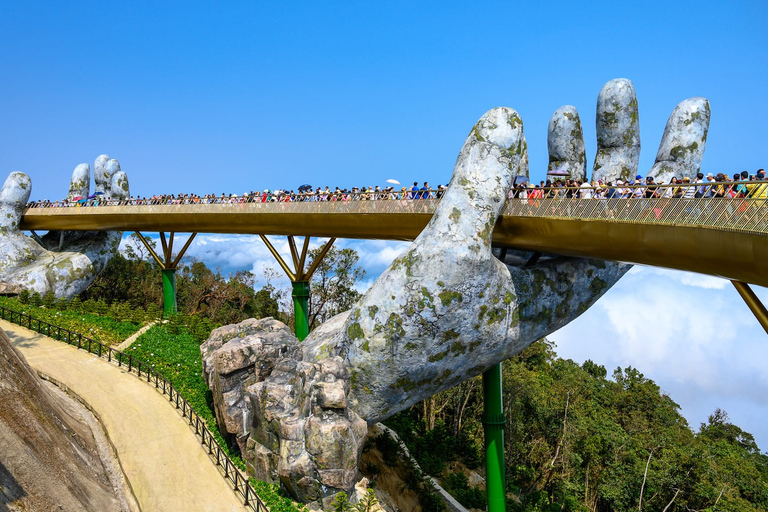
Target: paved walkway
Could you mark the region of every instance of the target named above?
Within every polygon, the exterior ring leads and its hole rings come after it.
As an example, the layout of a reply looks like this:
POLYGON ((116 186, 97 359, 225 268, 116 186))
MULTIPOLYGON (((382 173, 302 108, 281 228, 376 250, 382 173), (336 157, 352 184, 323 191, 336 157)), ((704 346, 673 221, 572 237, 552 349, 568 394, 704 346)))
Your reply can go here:
POLYGON ((13 324, 0 320, 0 326, 34 369, 53 378, 69 387, 97 412, 118 454, 121 466, 143 512, 243 511, 244 507, 220 474, 187 424, 161 393, 134 376, 85 352, 13 324))

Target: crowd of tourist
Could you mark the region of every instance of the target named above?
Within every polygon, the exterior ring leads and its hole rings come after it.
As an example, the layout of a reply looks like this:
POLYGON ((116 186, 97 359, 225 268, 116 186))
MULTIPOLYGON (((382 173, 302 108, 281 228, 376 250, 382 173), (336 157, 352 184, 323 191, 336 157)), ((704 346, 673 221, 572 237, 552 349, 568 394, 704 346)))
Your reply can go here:
POLYGON ((402 187, 398 190, 394 187, 355 187, 349 189, 336 187, 333 191, 328 187, 295 191, 266 189, 260 192, 251 191, 242 195, 234 194, 208 194, 204 195, 190 194, 162 194, 149 197, 133 197, 119 202, 105 198, 101 195, 95 195, 85 198, 79 197, 53 202, 46 200, 29 203, 28 207, 100 206, 113 204, 136 205, 211 204, 244 203, 331 201, 373 200, 390 200, 441 199, 446 188, 443 184, 434 189, 425 181, 421 187, 415 181, 412 187, 402 187))
MULTIPOLYGON (((680 179, 672 177, 669 183, 657 182, 653 177, 637 175, 634 180, 622 180, 610 181, 596 180, 592 182, 568 179, 545 180, 537 184, 521 183, 509 190, 509 198, 530 199, 544 198, 605 199, 632 198, 757 198, 764 199, 768 197, 768 184, 764 170, 760 169, 753 176, 746 172, 736 173, 730 178, 721 172, 716 175, 699 173, 693 181, 687 177, 680 179)), ((333 191, 329 187, 313 189, 305 186, 299 192, 283 190, 265 190, 258 192, 251 191, 244 194, 199 195, 195 194, 164 194, 147 197, 133 197, 119 202, 98 194, 84 198, 80 197, 54 201, 43 200, 29 203, 29 208, 54 207, 124 205, 224 204, 242 203, 383 200, 404 200, 441 199, 447 187, 440 185, 433 190, 426 181, 421 186, 415 181, 412 187, 355 187, 349 189, 336 187, 333 191)))
POLYGON ((736 173, 730 178, 722 172, 717 175, 698 173, 693 181, 688 177, 679 179, 673 176, 668 183, 657 181, 651 176, 644 178, 638 174, 634 180, 622 180, 610 181, 596 180, 592 182, 568 179, 542 182, 538 185, 520 184, 509 192, 509 198, 527 199, 564 197, 584 199, 595 198, 605 199, 624 198, 757 198, 765 199, 768 194, 768 184, 764 169, 760 169, 752 176, 746 171, 736 173))

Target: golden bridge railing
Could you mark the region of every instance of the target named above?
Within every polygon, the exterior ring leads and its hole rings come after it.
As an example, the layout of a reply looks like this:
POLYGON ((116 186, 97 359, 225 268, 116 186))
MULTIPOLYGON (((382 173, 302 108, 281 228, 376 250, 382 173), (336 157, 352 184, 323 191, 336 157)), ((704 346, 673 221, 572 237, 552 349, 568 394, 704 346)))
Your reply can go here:
MULTIPOLYGON (((638 185, 609 188, 587 189, 586 195, 613 195, 613 197, 566 197, 585 193, 585 188, 516 189, 501 211, 504 216, 642 223, 699 227, 762 233, 768 233, 768 201, 760 197, 678 197, 671 197, 673 192, 683 194, 687 191, 709 188, 709 184, 696 183, 688 186, 672 185, 638 185), (621 193, 631 197, 618 197, 621 193)), ((261 196, 241 198, 232 197, 210 198, 197 203, 174 199, 149 200, 149 204, 135 200, 116 202, 96 202, 75 206, 58 206, 54 203, 32 203, 24 213, 29 217, 102 217, 122 215, 160 216, 167 215, 206 215, 269 214, 273 215, 290 214, 328 215, 341 214, 370 214, 431 215, 436 209, 439 199, 395 198, 391 195, 347 194, 311 200, 305 196, 275 196, 275 200, 262 202, 261 196)), ((759 195, 761 187, 768 188, 768 182, 747 183, 751 194, 759 195)), ((739 183, 715 183, 725 191, 735 190, 739 183)))
POLYGON ((591 220, 672 225, 714 228, 752 232, 768 232, 768 202, 763 199, 737 198, 665 198, 661 197, 643 198, 629 197, 631 198, 539 198, 509 199, 502 210, 502 215, 511 216, 591 220))

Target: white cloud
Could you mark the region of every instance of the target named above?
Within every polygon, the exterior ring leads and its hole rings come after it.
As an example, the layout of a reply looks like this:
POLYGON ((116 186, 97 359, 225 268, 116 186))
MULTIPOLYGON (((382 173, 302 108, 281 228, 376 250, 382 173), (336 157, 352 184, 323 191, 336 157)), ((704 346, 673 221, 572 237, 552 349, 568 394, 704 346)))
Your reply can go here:
MULTIPOLYGON (((768 413, 768 375, 764 363, 768 355, 768 342, 766 334, 733 287, 724 279, 717 286, 709 283, 712 278, 674 271, 636 267, 579 319, 549 336, 558 345, 557 353, 580 362, 590 359, 605 366, 610 372, 616 367, 634 366, 659 385, 681 406, 682 412, 696 429, 716 407, 727 410, 733 422, 755 435, 761 448, 768 448, 768 430, 762 421, 768 413)), ((766 290, 755 287, 755 291, 765 302, 768 298, 766 290)))

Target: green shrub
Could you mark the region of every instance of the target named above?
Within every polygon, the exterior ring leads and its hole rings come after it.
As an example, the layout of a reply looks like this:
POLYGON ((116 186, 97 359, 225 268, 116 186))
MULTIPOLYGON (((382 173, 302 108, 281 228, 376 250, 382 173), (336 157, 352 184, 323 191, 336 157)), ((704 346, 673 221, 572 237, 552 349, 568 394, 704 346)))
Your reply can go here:
POLYGON ((47 308, 52 309, 55 303, 56 299, 53 293, 49 291, 49 292, 45 293, 43 297, 42 298, 42 305, 43 305, 47 308))
POLYGON ((450 474, 443 479, 441 483, 444 489, 463 505, 468 508, 486 509, 487 500, 485 491, 470 486, 467 478, 464 473, 459 472, 450 474))
POLYGON ((68 304, 68 308, 67 308, 69 311, 78 312, 82 311, 82 301, 79 296, 75 296, 70 300, 68 304))
POLYGON ((42 305, 42 298, 38 292, 34 292, 30 295, 29 304, 33 306, 38 307, 42 305))
POLYGON ((89 313, 74 311, 58 311, 48 308, 36 307, 31 304, 25 305, 18 300, 6 297, 0 297, 0 305, 12 310, 28 314, 34 318, 81 334, 106 344, 117 344, 133 334, 140 328, 141 324, 125 321, 119 322, 111 318, 89 313))
POLYGON ((397 466, 400 459, 400 446, 391 436, 386 433, 382 433, 373 440, 377 448, 382 455, 384 462, 387 466, 393 467, 397 466))

